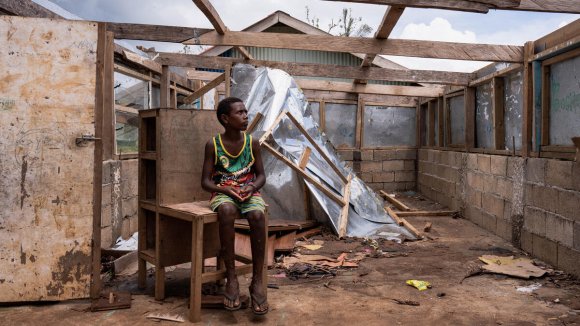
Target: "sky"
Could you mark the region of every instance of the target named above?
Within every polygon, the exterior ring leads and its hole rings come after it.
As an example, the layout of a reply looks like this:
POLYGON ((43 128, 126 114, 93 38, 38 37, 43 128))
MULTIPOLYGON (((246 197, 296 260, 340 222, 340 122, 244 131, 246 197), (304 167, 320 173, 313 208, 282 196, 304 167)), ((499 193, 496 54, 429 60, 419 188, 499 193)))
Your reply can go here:
MULTIPOLYGON (((527 41, 535 40, 579 18, 580 15, 491 10, 488 14, 471 13, 443 10, 407 8, 391 34, 391 38, 430 40, 471 43, 522 45, 527 41)), ((33 0, 40 3, 50 1, 73 14, 87 20, 150 24, 195 27, 212 28, 211 24, 191 0, 33 0)), ((351 8, 353 17, 361 17, 363 21, 375 30, 379 25, 386 10, 387 6, 316 0, 212 0, 211 2, 229 30, 241 30, 277 10, 281 10, 300 20, 306 21, 306 7, 309 7, 310 15, 319 19, 321 29, 325 30, 332 19, 337 20, 340 16, 343 8, 351 8)), ((489 63, 385 56, 389 59, 410 68, 416 69, 473 72, 489 63)), ((160 51, 181 51, 183 46, 156 44, 156 49, 160 51)), ((143 41, 132 41, 149 47, 153 44, 143 41)))

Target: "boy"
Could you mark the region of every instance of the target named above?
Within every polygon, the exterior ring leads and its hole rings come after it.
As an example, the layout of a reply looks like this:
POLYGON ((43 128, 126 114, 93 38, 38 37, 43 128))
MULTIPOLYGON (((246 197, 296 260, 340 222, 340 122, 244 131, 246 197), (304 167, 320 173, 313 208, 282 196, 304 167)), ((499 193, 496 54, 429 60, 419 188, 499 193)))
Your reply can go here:
POLYGON ((259 142, 244 132, 247 128, 248 122, 247 110, 242 100, 229 96, 218 103, 217 118, 224 128, 225 132, 214 137, 206 145, 201 184, 203 189, 212 193, 210 204, 212 210, 218 212, 220 242, 221 246, 221 256, 225 264, 227 281, 224 296, 224 305, 227 310, 237 310, 241 307, 239 285, 235 270, 234 251, 234 221, 242 215, 248 219, 251 235, 251 247, 253 262, 253 278, 249 289, 251 300, 251 306, 254 313, 261 315, 267 313, 269 308, 266 295, 264 291, 262 269, 264 263, 265 249, 265 221, 264 214, 265 204, 258 190, 265 184, 266 179, 262 162, 259 142))

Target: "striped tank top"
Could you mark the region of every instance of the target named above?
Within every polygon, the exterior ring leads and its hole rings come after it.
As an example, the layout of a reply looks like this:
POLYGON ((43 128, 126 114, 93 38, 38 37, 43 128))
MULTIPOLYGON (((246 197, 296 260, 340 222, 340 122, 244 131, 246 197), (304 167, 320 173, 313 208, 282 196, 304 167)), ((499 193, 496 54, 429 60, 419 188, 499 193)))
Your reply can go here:
MULTIPOLYGON (((228 186, 236 188, 241 188, 247 185, 252 184, 255 179, 255 174, 252 167, 255 162, 252 149, 252 136, 244 133, 244 143, 240 152, 235 154, 229 153, 224 146, 222 142, 221 135, 219 134, 213 138, 215 154, 214 170, 212 178, 216 185, 223 187, 228 186)), ((256 192, 255 195, 260 193, 256 192)))

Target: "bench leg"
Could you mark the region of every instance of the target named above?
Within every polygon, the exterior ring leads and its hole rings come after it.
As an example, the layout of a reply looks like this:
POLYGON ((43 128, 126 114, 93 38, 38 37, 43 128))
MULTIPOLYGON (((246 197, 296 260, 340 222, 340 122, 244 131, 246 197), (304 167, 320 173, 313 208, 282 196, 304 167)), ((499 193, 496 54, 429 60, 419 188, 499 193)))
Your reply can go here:
POLYGON ((164 300, 165 296, 165 267, 163 266, 156 266, 155 269, 155 300, 159 301, 164 300))
POLYGON ((199 218, 192 221, 192 239, 191 258, 190 295, 190 305, 189 318, 190 322, 199 322, 201 319, 202 284, 203 247, 203 218, 199 218))

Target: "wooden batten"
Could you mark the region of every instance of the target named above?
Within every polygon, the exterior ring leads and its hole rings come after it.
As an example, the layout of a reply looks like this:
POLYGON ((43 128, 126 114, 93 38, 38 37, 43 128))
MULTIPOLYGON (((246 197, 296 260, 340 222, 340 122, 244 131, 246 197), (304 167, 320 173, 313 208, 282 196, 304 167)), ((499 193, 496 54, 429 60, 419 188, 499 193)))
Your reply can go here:
POLYGON ((352 174, 349 174, 347 180, 348 180, 344 188, 343 193, 344 201, 345 203, 341 211, 341 214, 339 220, 338 234, 340 238, 343 238, 346 234, 348 224, 348 220, 349 214, 348 216, 350 205, 350 196, 351 190, 352 174))
POLYGON ((494 144, 496 150, 501 150, 505 149, 505 135, 504 112, 505 103, 504 94, 504 79, 496 77, 492 79, 491 88, 492 88, 491 95, 492 99, 494 135, 494 144))
POLYGON ((306 167, 306 166, 308 163, 312 150, 310 147, 306 147, 301 156, 299 160, 299 165, 300 169, 304 170, 306 167))
POLYGON ((225 74, 220 74, 217 78, 211 81, 199 89, 197 90, 191 95, 185 98, 184 98, 183 102, 187 104, 191 103, 205 94, 212 89, 216 87, 220 84, 225 81, 225 74))

